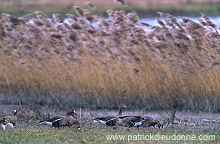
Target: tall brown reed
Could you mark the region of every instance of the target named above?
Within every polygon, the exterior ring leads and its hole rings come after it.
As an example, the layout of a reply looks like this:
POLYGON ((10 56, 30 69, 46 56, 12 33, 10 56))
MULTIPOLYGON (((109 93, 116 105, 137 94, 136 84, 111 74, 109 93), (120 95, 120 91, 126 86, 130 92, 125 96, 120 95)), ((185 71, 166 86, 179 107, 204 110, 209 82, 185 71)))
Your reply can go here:
POLYGON ((56 13, 50 18, 46 16, 43 12, 35 12, 37 18, 17 17, 7 14, 2 14, 0 18, 0 32, 2 36, 0 39, 0 79, 1 103, 10 103, 10 99, 14 99, 15 103, 20 101, 24 104, 33 103, 40 104, 63 105, 67 106, 101 108, 105 107, 112 108, 116 107, 121 103, 126 103, 131 107, 135 108, 156 109, 171 109, 169 107, 190 110, 220 111, 219 103, 220 86, 219 67, 220 56, 219 35, 216 28, 205 15, 200 21, 201 25, 187 18, 180 17, 179 21, 170 14, 159 12, 161 17, 157 19, 159 26, 153 26, 149 24, 141 22, 138 16, 135 12, 125 13, 125 11, 115 11, 111 10, 107 11, 109 19, 92 15, 90 11, 74 6, 78 16, 67 14, 68 19, 56 13), (213 106, 206 107, 207 101, 213 106), (94 22, 98 26, 93 26, 94 22))

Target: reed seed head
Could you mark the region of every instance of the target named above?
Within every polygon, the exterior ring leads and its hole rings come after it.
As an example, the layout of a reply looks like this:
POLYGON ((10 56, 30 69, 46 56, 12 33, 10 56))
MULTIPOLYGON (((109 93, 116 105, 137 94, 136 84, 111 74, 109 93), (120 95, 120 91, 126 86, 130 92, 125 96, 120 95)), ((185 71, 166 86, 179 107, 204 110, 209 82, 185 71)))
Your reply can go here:
POLYGON ((79 6, 74 6, 74 11, 75 9, 76 14, 79 14, 77 15, 83 17, 84 16, 84 12, 82 8, 79 6))

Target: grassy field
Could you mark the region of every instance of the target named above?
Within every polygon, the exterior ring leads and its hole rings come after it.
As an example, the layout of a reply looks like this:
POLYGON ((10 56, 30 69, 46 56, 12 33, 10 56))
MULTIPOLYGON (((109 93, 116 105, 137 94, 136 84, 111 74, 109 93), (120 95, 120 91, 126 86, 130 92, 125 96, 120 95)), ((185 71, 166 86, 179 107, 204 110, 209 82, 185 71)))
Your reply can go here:
POLYGON ((77 117, 81 124, 81 129, 69 128, 52 129, 51 127, 44 125, 40 125, 37 123, 47 117, 48 112, 52 116, 60 115, 64 114, 66 110, 58 108, 52 107, 36 107, 32 105, 28 106, 17 106, 13 105, 11 106, 1 106, 0 116, 11 115, 11 111, 14 109, 20 110, 18 112, 18 120, 16 124, 15 129, 6 131, 0 131, 0 143, 5 144, 13 144, 17 143, 22 144, 39 144, 37 143, 46 144, 50 144, 59 143, 57 144, 69 143, 73 144, 78 143, 144 143, 156 143, 154 144, 165 143, 192 143, 211 144, 209 143, 217 144, 220 142, 219 119, 219 114, 207 113, 178 112, 177 111, 176 117, 178 121, 176 120, 175 124, 166 123, 167 115, 167 111, 143 111, 145 110, 134 111, 124 110, 123 115, 133 115, 150 116, 164 124, 164 130, 150 128, 148 129, 137 129, 131 128, 131 129, 120 127, 116 130, 113 130, 108 127, 100 125, 99 123, 94 123, 93 120, 96 117, 111 115, 115 115, 119 111, 103 110, 88 110, 90 109, 75 110, 79 113, 77 117), (163 136, 165 140, 162 139, 163 136))
POLYGON ((79 110, 75 110, 79 113, 77 117, 81 124, 81 129, 69 128, 52 129, 51 127, 44 125, 39 125, 38 122, 46 117, 48 112, 52 116, 59 115, 63 115, 66 110, 58 108, 52 107, 39 107, 30 106, 26 107, 22 106, 1 106, 0 109, 1 109, 0 116, 10 115, 12 110, 15 109, 19 110, 18 115, 18 121, 15 127, 15 129, 6 131, 0 131, 0 143, 7 144, 22 143, 29 144, 29 143, 33 144, 37 143, 46 144, 52 144, 56 143, 60 144, 67 143, 114 143, 156 143, 154 144, 165 143, 190 143, 194 144, 195 143, 208 144, 210 143, 217 144, 220 142, 219 119, 219 114, 207 113, 199 113, 181 112, 177 112, 178 124, 177 121, 173 124, 166 123, 167 116, 167 112, 163 111, 142 111, 144 110, 134 111, 124 110, 123 115, 133 115, 150 116, 164 124, 164 130, 150 128, 148 129, 137 129, 131 128, 131 129, 120 127, 116 130, 113 130, 108 127, 93 122, 93 118, 97 117, 111 115, 115 115, 119 111, 105 110, 91 110, 87 109, 79 110), (165 140, 161 140, 163 136, 165 140))
POLYGON ((92 129, 88 129, 76 130, 68 128, 60 129, 32 129, 28 128, 26 129, 20 129, 9 131, 0 131, 0 143, 9 144, 19 143, 32 144, 36 144, 43 143, 51 144, 58 143, 56 144, 72 143, 70 144, 77 143, 115 143, 153 143, 157 144, 161 143, 165 144, 165 143, 169 144, 174 143, 172 144, 179 143, 188 143, 193 144, 195 143, 208 144, 210 143, 215 144, 219 143, 219 131, 197 130, 183 130, 185 131, 177 130, 156 130, 152 129, 134 130, 126 129, 128 130, 115 130, 115 131, 107 129, 97 130, 92 129), (185 140, 177 137, 175 141, 175 135, 184 135, 192 138, 194 140, 185 140), (168 137, 174 136, 170 140, 160 140, 161 136, 168 137), (110 140, 110 136, 119 136, 114 139, 110 140))

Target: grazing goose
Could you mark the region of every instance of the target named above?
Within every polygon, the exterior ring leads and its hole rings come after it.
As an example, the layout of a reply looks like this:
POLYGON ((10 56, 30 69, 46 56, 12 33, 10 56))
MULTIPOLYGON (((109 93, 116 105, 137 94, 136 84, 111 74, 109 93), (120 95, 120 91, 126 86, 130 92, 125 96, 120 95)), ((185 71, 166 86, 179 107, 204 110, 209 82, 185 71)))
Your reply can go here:
POLYGON ((11 123, 4 117, 3 120, 0 121, 0 130, 9 130, 14 128, 13 124, 11 123))
POLYGON ((154 128, 157 125, 159 129, 163 128, 163 124, 162 126, 158 120, 154 120, 154 119, 148 116, 144 117, 138 116, 125 116, 123 117, 119 117, 119 121, 117 122, 113 128, 114 129, 115 129, 119 126, 130 127, 142 127, 144 128, 153 126, 154 128))
POLYGON ((17 110, 14 110, 13 112, 13 116, 5 116, 6 119, 15 126, 15 125, 17 121, 17 110))
POLYGON ((72 115, 76 114, 75 110, 70 110, 72 111, 68 111, 65 116, 57 116, 52 118, 48 118, 43 121, 40 121, 39 124, 45 124, 49 125, 53 127, 69 127, 73 125, 77 125, 75 126, 79 129, 80 128, 80 124, 72 115))
POLYGON ((94 122, 98 122, 103 125, 108 126, 113 126, 119 121, 118 116, 119 118, 122 114, 122 110, 127 107, 125 105, 121 105, 119 109, 119 113, 115 116, 113 116, 99 117, 94 119, 94 122))

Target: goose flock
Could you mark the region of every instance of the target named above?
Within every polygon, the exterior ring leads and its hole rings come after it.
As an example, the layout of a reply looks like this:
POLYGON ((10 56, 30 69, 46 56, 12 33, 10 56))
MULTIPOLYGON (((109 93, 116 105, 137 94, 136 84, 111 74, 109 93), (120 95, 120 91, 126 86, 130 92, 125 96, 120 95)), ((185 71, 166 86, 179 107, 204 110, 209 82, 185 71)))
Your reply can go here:
MULTIPOLYGON (((122 110, 127 107, 125 105, 121 105, 119 109, 119 111, 117 115, 101 117, 94 118, 94 122, 97 122, 103 125, 111 127, 113 129, 117 129, 119 126, 131 128, 131 127, 142 128, 147 128, 152 127, 156 128, 163 129, 163 125, 157 120, 153 119, 152 117, 146 116, 122 116, 122 110)), ((73 126, 77 128, 78 129, 80 129, 80 124, 76 117, 77 112, 74 110, 69 110, 71 111, 67 111, 65 115, 61 116, 56 116, 52 117, 48 114, 47 118, 39 122, 40 125, 43 124, 51 126, 52 128, 69 127, 73 126)), ((17 120, 17 110, 13 110, 13 116, 6 116, 0 119, 0 130, 9 130, 13 129, 16 124, 17 120)))
POLYGON ((143 117, 144 116, 122 116, 122 110, 127 107, 125 105, 121 105, 119 111, 119 112, 116 116, 112 116, 100 117, 94 119, 95 122, 98 122, 103 125, 112 127, 113 129, 117 129, 118 126, 129 127, 129 128, 133 127, 142 128, 148 128, 152 126, 155 128, 156 128, 156 125, 159 129, 163 129, 163 125, 157 120, 155 120, 151 117, 147 116, 143 117))

